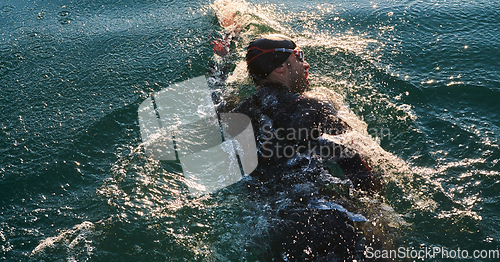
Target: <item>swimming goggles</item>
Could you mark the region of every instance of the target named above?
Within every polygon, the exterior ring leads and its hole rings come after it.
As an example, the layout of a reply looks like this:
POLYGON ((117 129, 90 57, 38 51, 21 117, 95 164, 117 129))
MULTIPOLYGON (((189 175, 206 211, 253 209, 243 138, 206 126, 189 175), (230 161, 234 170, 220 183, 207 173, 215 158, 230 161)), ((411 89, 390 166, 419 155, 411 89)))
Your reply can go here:
POLYGON ((249 63, 258 57, 264 54, 274 52, 285 52, 294 54, 299 60, 300 62, 304 62, 304 55, 302 50, 294 49, 279 48, 269 49, 263 49, 256 47, 251 47, 247 49, 249 50, 253 49, 261 51, 261 53, 255 56, 246 62, 249 63))

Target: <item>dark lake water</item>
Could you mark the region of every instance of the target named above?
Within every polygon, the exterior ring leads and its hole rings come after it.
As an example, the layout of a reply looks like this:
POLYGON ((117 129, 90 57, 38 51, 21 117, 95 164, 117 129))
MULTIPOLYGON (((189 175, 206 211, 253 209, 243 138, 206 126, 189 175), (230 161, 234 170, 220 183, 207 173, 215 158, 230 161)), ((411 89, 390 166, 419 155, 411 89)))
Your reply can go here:
POLYGON ((189 198, 179 166, 150 159, 143 153, 137 115, 138 107, 149 95, 174 83, 204 74, 214 57, 211 40, 224 34, 215 14, 232 7, 253 20, 232 48, 237 52, 232 58, 236 69, 230 80, 237 87, 245 88, 245 73, 240 71, 244 47, 252 37, 265 32, 277 32, 291 36, 302 48, 309 64, 311 85, 335 91, 355 115, 364 122, 371 136, 406 165, 405 171, 395 163, 386 180, 388 186, 379 211, 367 218, 385 223, 397 232, 394 243, 405 248, 439 247, 451 250, 467 250, 471 257, 474 250, 498 250, 500 235, 498 224, 500 212, 500 152, 498 140, 500 129, 500 1, 427 0, 423 1, 225 1, 222 7, 207 1, 160 0, 156 1, 55 1, 0 0, 0 261, 256 261, 262 248, 248 240, 267 228, 265 211, 249 203, 237 185, 212 195, 199 198, 189 198))

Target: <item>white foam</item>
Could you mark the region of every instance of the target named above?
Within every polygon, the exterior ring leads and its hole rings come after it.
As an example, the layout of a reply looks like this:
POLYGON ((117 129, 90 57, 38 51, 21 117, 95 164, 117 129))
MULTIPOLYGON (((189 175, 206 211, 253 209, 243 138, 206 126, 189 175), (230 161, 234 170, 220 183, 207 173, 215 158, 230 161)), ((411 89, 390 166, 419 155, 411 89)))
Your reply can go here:
POLYGON ((329 202, 321 199, 322 200, 315 201, 310 203, 309 206, 313 208, 316 208, 322 210, 336 210, 346 214, 349 218, 351 220, 355 222, 364 222, 368 221, 367 218, 360 214, 356 214, 351 212, 346 209, 341 205, 334 203, 329 202))
POLYGON ((95 247, 92 244, 91 238, 96 235, 95 226, 92 222, 86 221, 82 223, 74 226, 73 228, 63 231, 56 236, 47 238, 41 241, 35 249, 33 249, 30 255, 32 257, 42 255, 47 251, 53 249, 66 249, 67 261, 78 261, 83 257, 89 257, 93 252, 95 247))

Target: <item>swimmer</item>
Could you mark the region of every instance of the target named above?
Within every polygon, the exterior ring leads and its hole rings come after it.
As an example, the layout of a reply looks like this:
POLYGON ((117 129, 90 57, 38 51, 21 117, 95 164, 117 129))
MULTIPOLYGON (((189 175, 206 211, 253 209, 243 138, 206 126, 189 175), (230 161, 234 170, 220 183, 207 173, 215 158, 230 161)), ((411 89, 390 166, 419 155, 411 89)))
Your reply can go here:
POLYGON ((238 105, 233 111, 245 114, 251 118, 258 145, 260 167, 270 165, 288 168, 295 164, 305 162, 311 163, 311 157, 320 156, 322 162, 328 161, 337 165, 342 169, 344 175, 352 181, 354 187, 369 192, 375 192, 380 190, 380 184, 374 177, 370 169, 360 155, 350 149, 321 138, 321 134, 338 135, 351 130, 347 123, 340 119, 332 105, 303 94, 310 88, 308 78, 310 66, 306 61, 302 50, 289 38, 283 35, 273 34, 258 37, 249 44, 245 58, 249 75, 257 86, 256 92, 249 98, 238 105))
POLYGON ((382 248, 378 236, 365 234, 355 223, 367 221, 362 214, 357 214, 350 193, 352 189, 371 195, 379 192, 380 184, 358 153, 344 145, 337 145, 331 140, 321 137, 326 134, 332 136, 343 134, 353 129, 339 117, 333 105, 308 95, 309 83, 308 78, 310 66, 306 61, 302 50, 289 38, 283 35, 272 34, 258 37, 249 44, 245 58, 249 75, 257 86, 255 93, 234 108, 233 112, 242 113, 250 117, 255 135, 259 160, 257 169, 249 175, 253 178, 248 181, 249 199, 255 199, 258 205, 265 206, 269 216, 270 232, 266 240, 252 240, 256 243, 267 241, 273 258, 266 257, 262 260, 286 261, 367 261, 364 255, 365 247, 382 248), (354 213, 349 212, 343 205, 349 206, 354 213))

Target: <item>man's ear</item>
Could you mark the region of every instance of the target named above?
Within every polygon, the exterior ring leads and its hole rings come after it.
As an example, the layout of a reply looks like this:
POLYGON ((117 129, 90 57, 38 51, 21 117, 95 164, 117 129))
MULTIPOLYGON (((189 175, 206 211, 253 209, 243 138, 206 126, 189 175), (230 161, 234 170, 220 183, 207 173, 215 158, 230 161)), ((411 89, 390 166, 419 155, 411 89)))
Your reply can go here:
POLYGON ((284 63, 280 65, 280 66, 273 70, 275 72, 279 74, 281 74, 285 73, 285 66, 286 62, 284 62, 284 63))

